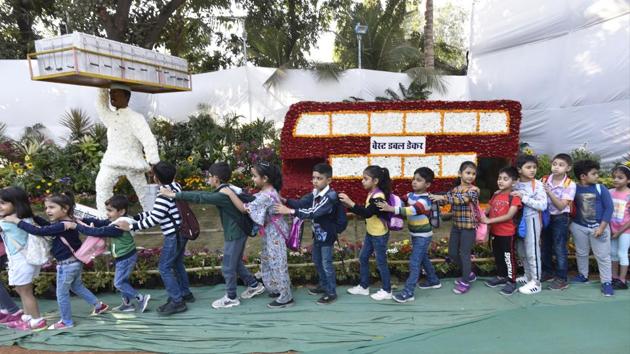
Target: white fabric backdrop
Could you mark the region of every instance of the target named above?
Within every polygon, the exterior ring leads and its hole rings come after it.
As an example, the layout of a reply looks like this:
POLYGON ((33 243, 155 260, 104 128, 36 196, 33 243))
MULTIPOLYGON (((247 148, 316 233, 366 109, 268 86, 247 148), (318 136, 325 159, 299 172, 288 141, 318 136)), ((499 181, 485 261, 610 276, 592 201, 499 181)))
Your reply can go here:
POLYGON ((523 104, 522 140, 527 142, 537 151, 551 154, 570 151, 586 141, 588 148, 603 156, 603 162, 613 162, 630 152, 630 2, 621 0, 534 0, 530 1, 508 0, 484 0, 473 7, 470 66, 468 75, 471 100, 485 100, 503 98, 518 100, 523 104))

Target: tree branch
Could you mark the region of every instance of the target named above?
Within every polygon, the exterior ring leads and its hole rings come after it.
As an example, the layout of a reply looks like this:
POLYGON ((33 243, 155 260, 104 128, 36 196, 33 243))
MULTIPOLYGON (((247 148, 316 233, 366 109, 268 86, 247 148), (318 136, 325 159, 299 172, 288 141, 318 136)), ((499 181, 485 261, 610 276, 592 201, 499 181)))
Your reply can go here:
POLYGON ((172 0, 162 8, 162 9, 150 31, 144 41, 143 47, 145 48, 152 49, 156 42, 157 42, 162 31, 172 14, 181 6, 185 3, 185 0, 172 0))

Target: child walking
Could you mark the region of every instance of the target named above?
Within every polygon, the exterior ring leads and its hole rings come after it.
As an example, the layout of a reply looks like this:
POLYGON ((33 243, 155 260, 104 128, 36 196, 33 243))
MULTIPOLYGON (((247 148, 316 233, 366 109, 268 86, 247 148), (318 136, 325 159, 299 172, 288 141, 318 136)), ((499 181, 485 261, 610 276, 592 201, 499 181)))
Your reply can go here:
POLYGON ((374 252, 379 273, 381 277, 382 287, 379 291, 371 295, 372 299, 379 301, 392 299, 390 272, 387 261, 387 246, 390 234, 387 223, 387 213, 380 210, 377 203, 388 201, 391 193, 391 181, 388 169, 375 165, 370 165, 363 171, 362 186, 368 191, 365 206, 358 205, 344 193, 339 194, 340 201, 353 213, 366 219, 366 235, 360 253, 360 284, 347 290, 351 295, 369 295, 369 258, 374 252))
POLYGON ((479 188, 473 185, 475 181, 477 173, 477 165, 471 161, 465 161, 460 166, 458 172, 459 177, 455 187, 444 195, 438 195, 430 194, 430 198, 435 202, 442 204, 451 204, 453 212, 453 224, 449 239, 449 247, 448 251, 449 257, 461 270, 462 274, 461 278, 456 280, 453 292, 457 294, 466 294, 470 289, 471 283, 477 280, 476 274, 472 270, 471 255, 471 251, 475 241, 475 232, 476 224, 471 205, 478 203, 479 188))
POLYGON ((512 191, 513 185, 518 181, 518 171, 513 167, 505 167, 500 170, 497 183, 499 189, 493 196, 489 202, 489 210, 486 211, 490 216, 482 215, 482 222, 490 225, 490 234, 492 241, 492 246, 497 272, 497 276, 484 282, 485 285, 492 288, 503 285, 500 293, 507 296, 512 295, 516 290, 516 273, 515 240, 516 228, 513 219, 519 209, 522 205, 519 197, 510 195, 512 191))
POLYGON ((569 227, 573 236, 576 249, 577 266, 579 274, 571 280, 575 283, 588 283, 589 254, 592 249, 597 262, 601 284, 601 291, 604 296, 613 296, 614 292, 612 284, 611 263, 611 234, 609 226, 613 212, 613 203, 609 191, 598 183, 600 166, 595 160, 581 160, 574 163, 574 171, 577 182, 575 202, 576 206, 576 216, 569 227))
POLYGON ((404 216, 408 221, 408 225, 412 246, 412 251, 409 261, 409 267, 410 273, 408 277, 403 290, 393 296, 393 300, 399 303, 403 303, 416 300, 414 299, 415 288, 419 278, 421 270, 424 269, 427 279, 423 284, 418 286, 422 289, 434 289, 441 288, 442 285, 430 260, 428 254, 432 239, 433 231, 429 216, 431 215, 432 203, 427 192, 434 178, 434 172, 430 169, 426 167, 422 167, 415 170, 411 185, 412 185, 412 192, 407 195, 407 207, 393 207, 384 201, 376 203, 381 210, 404 216))
POLYGON ((243 228, 241 221, 244 216, 226 195, 218 192, 223 187, 241 192, 238 188, 228 184, 233 171, 226 162, 215 162, 209 168, 207 181, 211 187, 215 188, 215 192, 176 192, 163 189, 159 193, 169 198, 185 200, 190 202, 215 205, 219 211, 222 226, 224 230, 224 243, 222 273, 225 280, 226 294, 211 304, 214 309, 228 308, 241 305, 237 294, 237 274, 248 288, 240 296, 244 299, 249 299, 264 292, 265 288, 249 271, 245 266, 242 259, 248 237, 243 228))
POLYGON ((326 163, 320 163, 313 166, 312 178, 313 191, 298 200, 288 199, 285 206, 277 203, 275 210, 280 214, 293 215, 301 219, 308 219, 313 220, 312 227, 314 241, 313 245, 312 256, 319 278, 319 285, 307 291, 312 295, 321 295, 316 304, 324 305, 333 303, 337 298, 335 269, 333 263, 333 245, 338 235, 336 220, 338 213, 338 208, 343 208, 335 191, 330 186, 333 173, 332 167, 326 163))
POLYGON ((4 324, 15 321, 20 320, 23 312, 16 304, 11 297, 2 282, 0 282, 0 324, 4 324))
POLYGON ((612 234, 611 245, 612 269, 612 284, 614 289, 624 290, 628 289, 626 278, 629 264, 628 253, 630 246, 630 167, 623 165, 619 165, 613 169, 613 183, 615 188, 609 190, 613 201, 614 209, 611 221, 611 230, 612 234))
POLYGON ((252 169, 252 180, 260 192, 255 195, 255 200, 249 203, 243 203, 231 188, 222 188, 220 192, 228 195, 235 206, 243 213, 248 213, 255 223, 262 226, 261 233, 263 237, 263 248, 261 252, 261 268, 262 278, 265 288, 272 294, 278 294, 277 298, 266 306, 275 309, 291 307, 295 304, 291 290, 291 284, 288 271, 287 251, 285 240, 289 232, 289 227, 283 217, 274 212, 274 205, 281 202, 279 191, 282 186, 282 176, 279 168, 266 162, 258 162, 252 169))
POLYGON ((541 265, 540 240, 542 225, 542 221, 541 212, 547 208, 547 196, 541 182, 535 179, 538 166, 538 162, 536 157, 532 155, 521 155, 517 157, 516 164, 519 175, 519 180, 514 187, 514 191, 510 194, 513 196, 518 196, 523 204, 522 218, 524 219, 526 227, 525 238, 518 237, 517 242, 517 251, 522 260, 525 273, 524 278, 517 278, 517 283, 525 284, 519 288, 519 292, 523 294, 533 294, 538 293, 542 290, 541 283, 541 265))
POLYGON ((128 231, 124 231, 116 227, 113 223, 121 217, 126 217, 129 204, 127 197, 120 195, 116 195, 105 201, 106 213, 107 219, 84 218, 78 223, 68 223, 70 229, 75 229, 86 236, 105 237, 110 238, 110 251, 114 260, 115 267, 114 284, 115 288, 120 291, 122 299, 122 304, 112 309, 119 312, 132 312, 137 309, 140 312, 144 312, 151 297, 149 294, 141 294, 131 285, 130 277, 133 272, 138 258, 136 250, 136 245, 132 234, 128 231), (130 302, 133 300, 137 301, 137 307, 130 302))
POLYGON ((557 155, 552 159, 551 168, 552 176, 547 176, 542 179, 544 189, 548 197, 548 209, 550 216, 550 220, 549 224, 542 232, 542 282, 554 278, 552 283, 549 287, 550 290, 563 290, 569 287, 567 275, 568 271, 568 252, 567 245, 570 214, 570 204, 574 200, 576 187, 575 183, 567 176, 572 167, 572 158, 567 154, 562 153, 557 155), (556 262, 556 267, 554 275, 552 257, 555 254, 556 262))
POLYGON ((60 321, 48 327, 50 330, 71 328, 73 325, 70 296, 70 290, 94 307, 92 315, 100 315, 109 309, 108 305, 102 302, 88 289, 84 285, 81 279, 83 263, 74 257, 74 252, 80 248, 82 243, 76 230, 69 230, 63 221, 72 221, 75 202, 70 194, 55 194, 45 200, 45 211, 51 222, 39 227, 31 224, 15 216, 4 217, 6 221, 16 223, 18 227, 32 235, 53 237, 52 246, 52 253, 57 262, 56 296, 61 316, 60 321))
MULTIPOLYGON (((0 230, 7 253, 9 264, 8 271, 9 285, 15 287, 24 308, 23 313, 19 312, 15 304, 8 304, 6 309, 7 313, 4 317, 8 327, 23 331, 44 329, 48 326, 40 313, 38 303, 33 293, 33 279, 39 275, 40 266, 28 263, 24 253, 27 243, 28 233, 16 227, 16 225, 0 219, 0 230)), ((26 193, 23 189, 16 187, 8 187, 0 190, 0 218, 5 218, 12 216, 25 220, 29 223, 33 223, 33 213, 26 193)))

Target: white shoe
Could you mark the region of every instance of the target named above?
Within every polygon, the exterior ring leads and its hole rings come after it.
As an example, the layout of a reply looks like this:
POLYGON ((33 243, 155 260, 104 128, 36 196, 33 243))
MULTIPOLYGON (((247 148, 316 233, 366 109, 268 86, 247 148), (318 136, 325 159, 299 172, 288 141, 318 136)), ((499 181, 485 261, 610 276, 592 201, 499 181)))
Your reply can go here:
POLYGON ((357 286, 350 288, 346 291, 350 294, 355 295, 361 295, 368 296, 369 294, 369 288, 364 288, 360 285, 357 285, 357 286))
POLYGON ((528 282, 523 286, 519 287, 519 292, 523 294, 532 294, 539 293, 541 290, 541 285, 538 281, 533 280, 528 282))
POLYGON ((522 286, 528 283, 528 279, 524 274, 523 276, 517 277, 516 281, 517 285, 522 286))
POLYGON ((385 300, 391 300, 392 298, 392 293, 390 292, 386 292, 385 290, 381 289, 379 291, 371 295, 371 298, 378 301, 385 300))
POLYGON ((265 289, 264 285, 260 282, 259 281, 256 287, 249 287, 244 291, 242 292, 240 297, 243 299, 248 299, 253 298, 253 297, 263 293, 265 289))
POLYGON ((240 301, 238 298, 234 299, 230 299, 226 294, 225 296, 217 300, 212 303, 212 307, 216 309, 224 308, 228 308, 240 305, 240 301))

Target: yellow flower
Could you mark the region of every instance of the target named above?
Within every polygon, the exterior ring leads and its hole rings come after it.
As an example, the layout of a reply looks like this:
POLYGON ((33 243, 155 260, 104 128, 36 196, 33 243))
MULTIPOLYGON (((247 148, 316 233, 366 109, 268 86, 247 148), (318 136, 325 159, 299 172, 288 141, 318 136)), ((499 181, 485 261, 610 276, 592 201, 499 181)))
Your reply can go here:
POLYGON ((20 164, 18 163, 13 163, 13 165, 12 165, 14 169, 18 169, 20 166, 20 164))
POLYGON ((23 169, 17 169, 16 172, 18 175, 22 175, 24 173, 23 169))
POLYGON ((47 183, 48 186, 52 186, 52 183, 50 182, 47 183))
POLYGON ((524 151, 525 154, 528 155, 533 155, 534 153, 534 151, 530 148, 525 148, 524 151))
POLYGON ((27 163, 26 166, 28 169, 32 169, 33 168, 33 164, 31 163, 27 163))
POLYGON ((630 167, 630 160, 626 162, 625 165, 626 166, 630 167))
POLYGON ((28 155, 26 155, 24 159, 25 162, 27 162, 31 160, 30 156, 28 155))
POLYGON ((37 189, 41 189, 41 185, 37 185, 36 187, 37 189))
POLYGON ((189 156, 187 159, 188 162, 191 163, 192 163, 194 159, 193 158, 192 156, 189 156))
POLYGON ((47 189, 45 192, 46 194, 50 194, 51 192, 51 191, 47 189))

